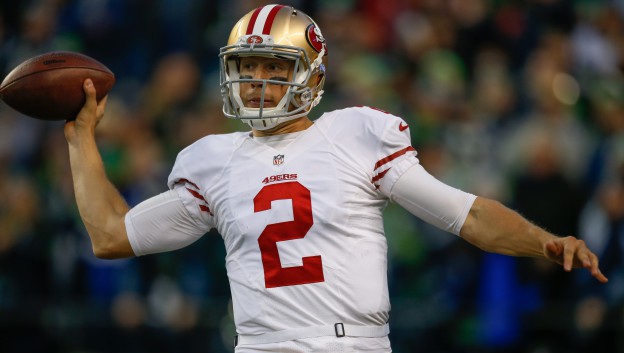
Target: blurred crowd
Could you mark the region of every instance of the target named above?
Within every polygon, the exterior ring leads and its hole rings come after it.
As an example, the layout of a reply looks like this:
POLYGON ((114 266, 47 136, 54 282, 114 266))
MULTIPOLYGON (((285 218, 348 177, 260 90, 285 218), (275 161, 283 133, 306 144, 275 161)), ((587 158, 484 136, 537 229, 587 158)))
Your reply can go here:
MULTIPOLYGON (((601 286, 584 271, 567 272, 545 260, 507 257, 482 252, 454 236, 430 227, 391 203, 385 213, 389 249, 389 278, 392 301, 391 334, 394 352, 452 353, 475 352, 532 353, 624 352, 624 0, 305 0, 285 1, 315 18, 328 41, 329 61, 325 96, 311 118, 327 110, 362 104, 392 112, 408 122, 421 163, 436 177, 463 190, 499 200, 558 235, 578 235, 598 254, 609 283, 601 286)), ((186 249, 134 259, 108 261, 95 258, 75 204, 62 122, 45 122, 26 117, 0 103, 0 352, 129 352, 232 352, 233 328, 222 240, 214 230, 186 249)), ((115 71, 117 81, 109 95, 107 115, 98 128, 98 140, 109 176, 131 205, 165 190, 167 177, 178 151, 204 135, 246 129, 241 123, 222 117, 217 50, 226 43, 232 25, 244 14, 267 0, 0 0, 0 72, 3 78, 13 67, 33 56, 53 50, 78 51, 94 57, 115 71)))

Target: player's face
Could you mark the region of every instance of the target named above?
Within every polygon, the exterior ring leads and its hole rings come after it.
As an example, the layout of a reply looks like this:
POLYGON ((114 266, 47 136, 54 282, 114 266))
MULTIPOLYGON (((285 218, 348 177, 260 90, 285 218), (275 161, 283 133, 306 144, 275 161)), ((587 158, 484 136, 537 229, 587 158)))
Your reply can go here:
MULTIPOLYGON (((242 57, 240 60, 240 66, 239 70, 241 79, 256 79, 260 80, 264 79, 288 82, 292 79, 292 73, 294 62, 289 60, 282 60, 274 58, 260 57, 242 57)), ((245 106, 251 108, 259 108, 262 96, 262 82, 248 82, 246 83, 241 83, 241 97, 245 106)), ((263 108, 275 107, 286 93, 289 85, 271 84, 267 84, 264 93, 264 101, 263 108)))

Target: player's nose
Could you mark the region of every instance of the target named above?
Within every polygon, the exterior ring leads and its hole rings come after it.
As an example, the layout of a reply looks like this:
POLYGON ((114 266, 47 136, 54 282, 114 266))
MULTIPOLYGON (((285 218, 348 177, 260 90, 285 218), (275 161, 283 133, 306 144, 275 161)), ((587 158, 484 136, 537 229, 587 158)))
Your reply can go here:
POLYGON ((263 83, 261 80, 269 79, 269 75, 266 71, 259 68, 259 69, 254 70, 251 74, 251 78, 254 80, 259 80, 257 81, 252 81, 251 83, 252 87, 262 87, 263 83))

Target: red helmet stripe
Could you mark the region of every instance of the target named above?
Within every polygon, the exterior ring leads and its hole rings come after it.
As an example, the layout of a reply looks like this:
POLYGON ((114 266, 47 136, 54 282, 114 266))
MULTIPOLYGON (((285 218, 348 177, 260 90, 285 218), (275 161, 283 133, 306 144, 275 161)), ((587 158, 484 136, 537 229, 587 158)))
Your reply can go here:
POLYGON ((259 35, 262 34, 266 35, 270 34, 271 28, 277 14, 280 10, 287 6, 281 5, 269 5, 257 8, 253 13, 248 24, 246 32, 247 35, 255 34, 259 35))
POLYGON ((283 5, 277 5, 272 9, 267 17, 266 21, 263 28, 262 34, 269 35, 273 24, 275 18, 278 12, 284 7, 286 7, 283 5))
POLYGON ((246 32, 247 35, 252 34, 253 30, 259 14, 263 7, 258 7, 253 13, 248 25, 246 32))

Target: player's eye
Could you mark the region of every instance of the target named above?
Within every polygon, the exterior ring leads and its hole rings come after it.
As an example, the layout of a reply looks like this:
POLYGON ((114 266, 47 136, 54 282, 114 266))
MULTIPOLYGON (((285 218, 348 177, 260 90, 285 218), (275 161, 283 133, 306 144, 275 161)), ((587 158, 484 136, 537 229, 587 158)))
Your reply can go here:
POLYGON ((240 70, 243 71, 249 71, 247 72, 254 70, 255 66, 251 63, 242 63, 240 67, 240 70))
POLYGON ((274 72, 284 72, 285 70, 284 66, 280 64, 272 64, 268 66, 268 70, 274 72))
POLYGON ((277 81, 286 82, 289 80, 285 77, 271 77, 270 80, 277 81))

